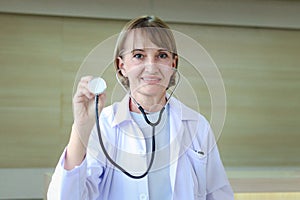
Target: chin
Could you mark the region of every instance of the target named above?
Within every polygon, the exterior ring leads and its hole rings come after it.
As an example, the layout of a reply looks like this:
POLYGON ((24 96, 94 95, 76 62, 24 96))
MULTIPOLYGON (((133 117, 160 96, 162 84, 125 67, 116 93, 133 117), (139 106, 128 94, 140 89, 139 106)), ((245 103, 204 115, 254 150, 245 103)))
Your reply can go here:
POLYGON ((143 94, 151 96, 155 96, 157 95, 164 94, 166 91, 166 87, 163 87, 159 85, 150 85, 143 87, 141 91, 143 94))

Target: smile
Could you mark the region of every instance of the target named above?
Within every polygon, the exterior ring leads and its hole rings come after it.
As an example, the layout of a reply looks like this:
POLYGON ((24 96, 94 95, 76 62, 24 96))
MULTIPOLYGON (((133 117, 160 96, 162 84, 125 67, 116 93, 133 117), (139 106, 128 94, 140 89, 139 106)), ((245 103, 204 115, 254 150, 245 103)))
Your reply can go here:
POLYGON ((159 82, 160 82, 161 79, 156 77, 143 77, 142 80, 147 83, 150 84, 155 84, 159 82))

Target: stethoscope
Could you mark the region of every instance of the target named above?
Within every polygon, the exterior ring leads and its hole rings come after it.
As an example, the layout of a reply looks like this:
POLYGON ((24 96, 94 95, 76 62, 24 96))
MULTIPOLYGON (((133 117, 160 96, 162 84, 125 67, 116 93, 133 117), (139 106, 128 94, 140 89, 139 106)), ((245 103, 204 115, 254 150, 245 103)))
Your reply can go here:
POLYGON ((160 110, 158 120, 157 118, 156 122, 152 122, 148 119, 147 114, 144 109, 134 98, 131 94, 120 81, 118 75, 119 71, 116 72, 116 78, 118 82, 126 92, 132 100, 137 107, 141 112, 146 123, 152 127, 152 135, 151 156, 149 164, 146 170, 143 174, 139 175, 133 175, 131 174, 113 160, 108 153, 104 145, 101 133, 99 122, 98 106, 99 96, 106 88, 106 84, 104 80, 100 78, 98 78, 92 82, 92 86, 96 92, 94 92, 95 96, 95 110, 96 126, 100 145, 103 152, 107 159, 110 163, 129 177, 135 179, 140 179, 146 176, 149 172, 153 164, 156 149, 155 140, 155 128, 160 122, 166 105, 168 104, 180 81, 180 74, 176 68, 171 68, 175 71, 173 72, 178 74, 178 79, 166 102, 165 106, 160 110))

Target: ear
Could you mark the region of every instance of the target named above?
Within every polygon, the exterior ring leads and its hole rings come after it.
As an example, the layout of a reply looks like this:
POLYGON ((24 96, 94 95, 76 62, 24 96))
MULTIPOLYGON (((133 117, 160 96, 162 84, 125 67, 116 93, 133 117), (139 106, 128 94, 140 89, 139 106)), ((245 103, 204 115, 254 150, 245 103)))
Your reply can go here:
POLYGON ((172 66, 173 68, 177 68, 178 64, 178 55, 175 55, 173 59, 172 66))
POLYGON ((119 70, 120 68, 120 72, 122 76, 127 77, 126 70, 124 68, 124 64, 125 66, 123 59, 120 57, 119 56, 116 60, 116 64, 118 68, 119 70))

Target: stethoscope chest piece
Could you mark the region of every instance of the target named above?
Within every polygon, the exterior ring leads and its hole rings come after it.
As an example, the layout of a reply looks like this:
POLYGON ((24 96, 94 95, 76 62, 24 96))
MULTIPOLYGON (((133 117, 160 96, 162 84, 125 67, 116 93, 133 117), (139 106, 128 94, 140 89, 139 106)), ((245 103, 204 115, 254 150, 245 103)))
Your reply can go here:
POLYGON ((90 81, 89 80, 88 86, 89 90, 93 93, 96 94, 100 94, 104 92, 107 87, 105 80, 99 77, 97 78, 95 78, 90 81))

